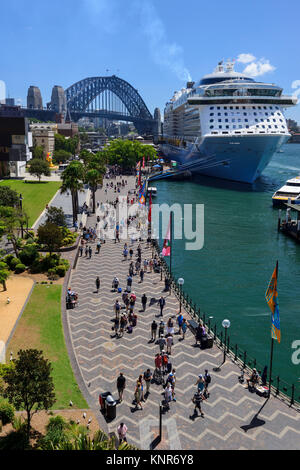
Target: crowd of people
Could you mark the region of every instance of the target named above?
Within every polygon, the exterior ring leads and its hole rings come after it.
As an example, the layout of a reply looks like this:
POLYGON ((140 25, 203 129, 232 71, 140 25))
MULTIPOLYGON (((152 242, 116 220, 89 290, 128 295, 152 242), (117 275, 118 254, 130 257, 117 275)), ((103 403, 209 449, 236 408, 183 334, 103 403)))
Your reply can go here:
MULTIPOLYGON (((154 344, 158 348, 154 355, 153 373, 148 367, 138 378, 135 383, 132 402, 135 410, 142 409, 150 393, 151 385, 155 384, 163 387, 163 404, 166 410, 170 409, 171 402, 176 402, 176 370, 172 361, 173 350, 177 342, 185 340, 188 324, 181 311, 175 316, 170 315, 164 322, 164 311, 168 301, 166 296, 162 295, 156 300, 157 312, 151 324, 149 344, 154 344)), ((126 241, 121 252, 122 258, 121 262, 128 263, 128 272, 126 284, 122 285, 117 274, 112 278, 112 292, 117 293, 118 297, 113 304, 112 338, 121 339, 125 333, 132 334, 138 323, 137 304, 141 304, 141 315, 145 312, 149 304, 146 288, 138 303, 137 297, 133 289, 135 283, 143 284, 146 276, 155 272, 160 272, 161 259, 152 252, 152 256, 145 256, 141 243, 132 239, 130 244, 126 241)), ((95 227, 80 227, 82 231, 82 238, 79 250, 80 255, 90 259, 92 255, 92 244, 96 244, 97 248, 96 254, 100 254, 105 239, 99 236, 99 224, 110 224, 109 211, 105 210, 103 203, 97 202, 97 211, 97 222, 95 227)), ((200 411, 201 416, 204 416, 201 406, 202 401, 208 398, 208 386, 211 380, 207 369, 204 375, 199 375, 196 385, 197 389, 192 399, 195 406, 194 416, 200 411)), ((106 195, 109 188, 118 195, 113 202, 114 207, 118 207, 120 189, 126 187, 127 181, 120 176, 120 182, 115 175, 116 182, 108 182, 102 186, 106 195)), ((117 379, 117 387, 120 404, 123 400, 124 392, 126 388, 126 380, 122 371, 117 379)), ((119 441, 126 440, 127 426, 122 422, 118 428, 119 441)), ((200 341, 206 334, 205 327, 200 324, 196 334, 196 340, 200 341)), ((115 243, 120 243, 121 223, 117 222, 115 232, 115 243)), ((124 223, 128 226, 133 223, 139 224, 138 215, 132 215, 124 223)), ((139 196, 128 191, 127 198, 127 204, 135 202, 139 196)), ((96 293, 101 292, 101 281, 98 275, 95 281, 96 293)), ((165 285, 165 292, 170 292, 170 282, 166 276, 165 285)), ((146 247, 150 247, 151 240, 149 236, 146 247)), ((150 305, 154 304, 151 296, 150 305)))

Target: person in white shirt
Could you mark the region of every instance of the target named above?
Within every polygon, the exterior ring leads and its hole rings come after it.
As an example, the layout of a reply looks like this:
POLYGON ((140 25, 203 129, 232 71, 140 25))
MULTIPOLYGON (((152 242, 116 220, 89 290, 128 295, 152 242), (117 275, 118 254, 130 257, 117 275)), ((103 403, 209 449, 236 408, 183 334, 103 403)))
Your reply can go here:
POLYGON ((126 425, 123 423, 122 423, 118 426, 117 430, 119 438, 119 444, 123 443, 121 442, 123 441, 127 442, 126 434, 128 429, 126 425))

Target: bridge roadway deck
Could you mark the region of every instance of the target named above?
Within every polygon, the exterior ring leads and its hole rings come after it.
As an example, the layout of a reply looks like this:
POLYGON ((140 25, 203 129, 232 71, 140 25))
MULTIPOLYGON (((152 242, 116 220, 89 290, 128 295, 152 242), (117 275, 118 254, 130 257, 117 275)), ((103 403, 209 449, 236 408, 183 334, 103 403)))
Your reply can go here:
MULTIPOLYGON (((149 367, 153 372, 154 358, 159 346, 150 342, 150 324, 159 312, 157 304, 149 305, 150 299, 166 296, 166 306, 164 312, 164 321, 178 312, 178 302, 173 294, 165 296, 159 274, 147 273, 141 285, 138 275, 134 277, 133 288, 137 296, 137 326, 131 335, 126 333, 122 339, 113 338, 112 325, 114 301, 121 296, 111 291, 112 278, 117 275, 123 288, 126 283, 129 261, 123 261, 122 253, 124 240, 119 244, 109 241, 101 247, 101 255, 96 255, 94 245, 92 259, 79 258, 76 270, 72 273, 70 286, 79 293, 79 307, 67 311, 71 340, 71 344, 80 370, 79 383, 83 380, 91 402, 97 409, 99 392, 111 391, 117 398, 116 379, 121 370, 128 381, 123 403, 117 406, 117 419, 107 424, 99 411, 100 424, 105 431, 114 432, 121 421, 125 422, 128 428, 128 442, 147 450, 158 432, 158 412, 163 390, 162 386, 152 384, 149 396, 141 411, 133 411, 132 401, 137 378, 149 367), (141 306, 140 299, 144 291, 148 298, 146 313, 139 312, 141 306), (99 294, 95 294, 95 278, 100 275, 101 287, 99 294)), ((176 370, 176 402, 171 402, 170 411, 163 416, 163 440, 157 449, 300 449, 300 413, 274 397, 268 401, 248 391, 238 380, 240 368, 229 360, 222 366, 220 373, 213 372, 213 368, 222 362, 222 352, 216 346, 206 351, 194 346, 194 337, 188 329, 185 341, 180 341, 176 334, 172 354, 172 362, 176 370), (203 403, 204 418, 191 419, 193 412, 192 398, 197 378, 207 368, 211 373, 210 398, 203 403)), ((116 195, 110 190, 107 196, 103 190, 97 192, 96 201, 113 200, 116 195)), ((142 243, 142 258, 150 259, 151 251, 142 243)), ((96 215, 87 220, 90 226, 95 225, 96 215)), ((134 178, 128 178, 130 185, 134 185, 134 178)))

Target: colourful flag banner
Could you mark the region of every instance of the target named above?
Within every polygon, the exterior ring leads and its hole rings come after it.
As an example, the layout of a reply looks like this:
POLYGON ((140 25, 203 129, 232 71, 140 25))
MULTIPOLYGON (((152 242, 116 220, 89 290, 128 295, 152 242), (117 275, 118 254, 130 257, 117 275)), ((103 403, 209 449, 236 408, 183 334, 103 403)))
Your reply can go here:
POLYGON ((166 236, 163 244, 162 255, 163 256, 171 256, 171 227, 170 229, 171 223, 171 218, 170 220, 166 236))
POLYGON ((278 295, 277 289, 278 269, 278 261, 276 267, 272 275, 272 277, 265 295, 266 300, 272 313, 271 320, 271 337, 277 340, 279 344, 281 339, 280 320, 279 314, 278 295))
POLYGON ((151 225, 152 217, 152 194, 150 191, 149 207, 148 217, 148 221, 151 225))
POLYGON ((145 168, 145 157, 143 157, 143 168, 145 168))
POLYGON ((146 183, 145 181, 144 183, 140 190, 139 195, 139 203, 143 205, 146 203, 145 193, 145 189, 146 183))

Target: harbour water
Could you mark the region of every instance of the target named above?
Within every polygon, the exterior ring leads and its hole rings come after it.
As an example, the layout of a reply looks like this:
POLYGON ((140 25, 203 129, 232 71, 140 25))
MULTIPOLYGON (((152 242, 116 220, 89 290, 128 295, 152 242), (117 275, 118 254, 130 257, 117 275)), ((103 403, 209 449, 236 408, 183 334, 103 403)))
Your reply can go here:
POLYGON ((284 153, 276 153, 260 179, 253 186, 202 177, 193 180, 177 181, 162 180, 155 182, 158 192, 156 203, 205 204, 204 248, 199 251, 188 251, 184 249, 185 240, 174 240, 173 248, 172 269, 175 278, 183 277, 185 281, 184 290, 207 316, 213 316, 212 322, 218 324, 218 330, 222 330, 221 323, 224 318, 230 319, 231 325, 229 333, 231 345, 237 344, 244 349, 262 365, 269 365, 271 313, 265 299, 265 292, 278 259, 279 265, 279 273, 278 286, 282 341, 274 346, 274 376, 280 375, 282 379, 299 387, 300 365, 292 364, 292 343, 296 340, 300 340, 300 246, 293 240, 277 232, 278 210, 272 209, 272 194, 290 178, 300 174, 300 144, 286 144, 282 149, 284 153))

